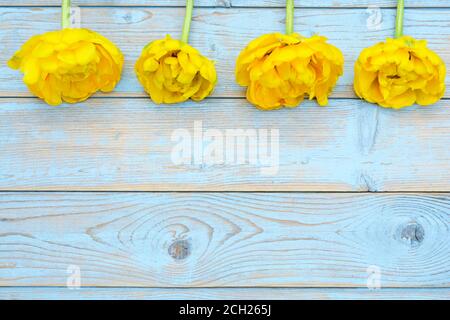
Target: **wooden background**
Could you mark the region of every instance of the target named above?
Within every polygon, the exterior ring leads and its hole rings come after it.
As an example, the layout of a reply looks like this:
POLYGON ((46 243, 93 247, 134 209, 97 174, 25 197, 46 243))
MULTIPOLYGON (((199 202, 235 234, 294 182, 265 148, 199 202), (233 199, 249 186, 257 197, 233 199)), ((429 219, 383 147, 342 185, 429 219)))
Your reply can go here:
MULTIPOLYGON (((0 0, 0 299, 23 298, 110 298, 175 299, 198 298, 360 299, 373 298, 450 299, 450 92, 436 105, 425 108, 415 107, 399 111, 382 109, 356 99, 352 90, 353 63, 363 48, 394 34, 395 1, 310 0, 296 1, 295 30, 307 36, 319 32, 344 51, 346 62, 345 74, 340 80, 326 109, 308 101, 296 109, 261 113, 244 100, 244 91, 234 83, 234 62, 240 50, 252 39, 263 33, 284 30, 284 0, 198 0, 194 14, 191 43, 216 62, 220 80, 214 95, 203 102, 171 106, 154 106, 144 94, 131 69, 145 43, 169 33, 180 37, 185 1, 73 0, 73 5, 80 6, 82 26, 96 30, 114 41, 125 53, 126 63, 122 81, 112 94, 99 94, 82 104, 53 108, 32 97, 21 81, 21 74, 6 67, 6 61, 31 35, 59 28, 59 0, 0 0), (172 131, 182 128, 192 130, 195 121, 202 121, 204 129, 280 129, 279 174, 265 177, 257 165, 176 165, 171 161, 172 131), (67 290, 68 266, 80 266, 82 289, 67 290), (382 289, 372 291, 367 288, 368 266, 380 268, 382 289), (379 7, 383 18, 379 30, 367 27, 368 5, 379 7)), ((405 33, 428 41, 450 67, 450 4, 448 0, 407 1, 405 33)))

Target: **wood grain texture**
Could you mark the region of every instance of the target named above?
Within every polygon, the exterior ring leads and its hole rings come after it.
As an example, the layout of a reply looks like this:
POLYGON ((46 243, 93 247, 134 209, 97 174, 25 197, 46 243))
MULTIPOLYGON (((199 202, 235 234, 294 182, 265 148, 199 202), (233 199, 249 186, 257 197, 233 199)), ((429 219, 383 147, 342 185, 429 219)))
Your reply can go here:
MULTIPOLYGON (((235 61, 240 51, 254 38, 264 33, 284 31, 285 9, 229 9, 195 9, 191 37, 191 43, 209 58, 215 60, 219 76, 219 82, 213 97, 243 97, 245 93, 244 89, 236 84, 234 75, 235 61)), ((184 8, 112 8, 82 8, 81 13, 83 26, 96 30, 114 41, 124 51, 126 62, 122 80, 114 92, 103 96, 142 97, 146 96, 136 78, 133 67, 143 47, 150 41, 163 37, 168 33, 177 38, 181 32, 184 12, 184 8)), ((331 97, 348 98, 355 98, 352 86, 354 63, 362 49, 394 35, 395 9, 382 9, 382 22, 379 28, 368 29, 367 20, 370 14, 364 9, 322 9, 310 8, 296 11, 295 25, 297 31, 307 36, 317 33, 327 36, 330 42, 342 49, 346 59, 345 74, 339 81, 331 97)), ((59 8, 5 8, 0 8, 0 40, 3 45, 0 49, 0 61, 7 61, 14 52, 32 35, 59 28, 59 8)), ((447 47, 450 42, 450 9, 435 9, 425 8, 406 11, 405 32, 419 38, 428 39, 430 48, 434 49, 450 66, 450 52, 447 47)), ((22 75, 17 71, 9 69, 5 63, 0 63, 0 96, 14 97, 19 96, 31 96, 21 79, 22 75)), ((450 98, 448 89, 445 97, 450 98)))
MULTIPOLYGON (((159 1, 137 0, 132 1, 128 0, 73 0, 72 3, 77 6, 169 6, 185 6, 185 0, 169 0, 159 1)), ((196 0, 195 6, 218 7, 283 7, 286 1, 282 0, 196 0)), ((298 8, 305 7, 355 7, 366 8, 369 4, 368 2, 353 0, 297 0, 295 4, 298 8)), ((38 5, 45 6, 60 6, 60 0, 21 0, 20 2, 9 0, 1 0, 0 5, 7 6, 34 6, 38 5)), ((407 8, 418 7, 450 7, 450 5, 447 0, 435 0, 431 1, 417 0, 409 0, 407 3, 407 8)), ((393 0, 371 0, 370 5, 382 7, 395 7, 397 1, 393 0)))
MULTIPOLYGON (((208 99, 199 104, 189 103, 176 106, 155 106, 147 99, 109 99, 92 99, 85 103, 54 108, 32 99, 0 99, 0 146, 2 153, 0 160, 0 190, 64 190, 157 191, 422 191, 450 191, 450 155, 447 148, 450 137, 450 114, 449 101, 443 101, 430 108, 417 107, 396 111, 379 108, 356 100, 332 100, 329 107, 321 108, 311 101, 296 109, 262 113, 241 99, 208 99), (254 164, 222 161, 209 165, 205 161, 195 162, 194 155, 189 163, 178 164, 171 159, 179 140, 173 140, 175 130, 186 129, 192 143, 191 150, 195 147, 194 125, 200 122, 205 136, 207 130, 213 129, 225 136, 227 129, 257 130, 262 129, 279 130, 279 156, 267 163, 260 159, 254 164), (264 172, 272 166, 274 172, 264 172)), ((245 139, 234 143, 247 149, 249 145, 245 139)), ((258 144, 266 140, 260 134, 258 144)), ((224 147, 224 157, 231 153, 224 147)), ((240 136, 246 138, 243 131, 240 136)))
POLYGON ((381 287, 450 287, 450 194, 299 194, 239 193, 1 193, 0 198, 0 286, 66 286, 68 265, 76 265, 81 269, 81 286, 194 287, 367 287, 367 267, 376 266, 381 271, 381 287))
POLYGON ((12 288, 0 288, 0 300, 14 300, 42 299, 59 300, 63 299, 72 300, 124 300, 128 299, 145 300, 328 300, 428 300, 450 300, 450 289, 446 288, 440 289, 429 288, 421 289, 394 289, 386 288, 379 290, 373 290, 353 288, 240 288, 190 288, 186 289, 178 288, 84 288, 76 290, 71 290, 64 288, 16 287, 12 288))
MULTIPOLYGON (((33 98, 22 83, 20 73, 8 69, 4 63, 31 35, 59 28, 60 0, 0 0, 0 190, 10 190, 0 193, 0 299, 440 299, 450 299, 450 197, 450 115, 450 90, 443 101, 432 107, 394 111, 378 108, 355 99, 352 89, 353 65, 361 49, 393 35, 396 0, 369 1, 371 6, 381 8, 382 22, 379 28, 368 28, 367 21, 372 13, 367 2, 352 0, 296 0, 295 30, 305 35, 324 34, 346 54, 346 69, 335 90, 329 108, 319 108, 309 101, 299 108, 266 113, 255 110, 242 99, 245 91, 234 83, 234 62, 241 49, 252 39, 266 32, 284 31, 284 0, 197 0, 191 36, 192 44, 215 61, 221 79, 213 97, 199 104, 191 103, 175 106, 154 106, 145 96, 131 69, 144 44, 170 33, 177 38, 181 32, 185 0, 73 0, 74 6, 81 6, 82 25, 95 30, 114 40, 127 56, 122 82, 112 94, 100 95, 80 105, 51 108, 33 98), (262 175, 263 164, 174 164, 170 156, 176 143, 170 139, 176 129, 192 130, 198 120, 206 129, 278 129, 280 133, 279 171, 274 175, 262 175), (66 290, 68 266, 80 266, 82 290, 66 290), (367 290, 368 267, 381 269, 381 290, 367 290), (133 191, 246 191, 250 193, 149 193, 133 191), (258 193, 254 191, 358 191, 354 193, 258 193), (431 193, 406 193, 401 191, 427 191, 431 193), (91 190, 103 192, 73 192, 91 190)), ((424 39, 450 66, 450 2, 446 0, 407 0, 405 33, 424 39)))

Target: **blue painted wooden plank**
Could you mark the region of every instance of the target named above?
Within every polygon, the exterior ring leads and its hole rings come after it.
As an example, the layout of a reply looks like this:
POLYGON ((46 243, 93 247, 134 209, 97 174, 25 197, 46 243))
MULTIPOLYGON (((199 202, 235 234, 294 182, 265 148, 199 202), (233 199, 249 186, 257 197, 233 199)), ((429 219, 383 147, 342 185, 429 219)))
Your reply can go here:
MULTIPOLYGON (((294 4, 298 7, 365 7, 370 6, 389 7, 393 7, 397 4, 395 0, 372 0, 369 2, 354 0, 297 0, 294 4)), ((185 6, 185 0, 169 0, 159 1, 137 0, 132 1, 126 0, 73 0, 73 5, 88 6, 177 6, 185 6)), ((285 0, 279 0, 196 0, 196 6, 229 7, 283 7, 285 0)), ((60 0, 21 0, 20 2, 9 0, 3 0, 2 5, 17 6, 42 5, 52 5, 56 6, 60 5, 60 0)), ((406 5, 409 7, 450 7, 448 1, 444 0, 408 0, 406 5)))
POLYGON ((350 288, 203 288, 189 289, 145 288, 82 288, 78 289, 39 287, 14 287, 12 288, 0 288, 0 299, 8 299, 33 300, 37 299, 56 300, 76 300, 80 299, 87 300, 124 300, 128 299, 145 300, 258 300, 324 300, 328 299, 337 300, 364 300, 368 299, 385 300, 450 300, 450 289, 446 288, 436 289, 432 288, 396 289, 387 288, 376 290, 350 288))
POLYGON ((443 101, 435 106, 427 108, 415 107, 398 111, 383 109, 355 100, 332 100, 328 108, 320 108, 313 102, 307 102, 297 109, 268 112, 259 111, 242 99, 209 99, 200 103, 189 103, 176 106, 155 106, 147 99, 93 99, 75 106, 49 107, 33 99, 4 99, 0 100, 0 190, 136 190, 159 191, 165 190, 244 191, 446 191, 450 190, 450 155, 447 146, 450 139, 449 101, 443 101), (217 157, 208 151, 208 134, 216 144, 217 157), (243 161, 236 159, 237 145, 243 161), (255 152, 256 157, 249 159, 249 152, 255 152), (181 148, 188 156, 181 158, 181 148), (230 129, 242 131, 226 132, 230 129))
MULTIPOLYGON (((214 94, 215 97, 244 97, 245 90, 235 83, 234 71, 236 57, 250 40, 264 33, 284 31, 284 9, 265 9, 199 9, 195 11, 191 39, 192 44, 208 57, 216 61, 219 77, 219 82, 214 94)), ((142 48, 150 41, 162 37, 169 33, 176 37, 180 35, 183 21, 184 8, 82 8, 81 13, 83 25, 98 31, 110 38, 124 51, 126 58, 124 74, 121 82, 113 93, 104 96, 146 97, 132 70, 142 48)), ((381 17, 380 24, 370 25, 372 13, 364 9, 330 9, 307 9, 297 10, 295 20, 296 30, 308 36, 316 32, 327 36, 330 42, 342 49, 346 59, 345 74, 339 81, 332 96, 342 98, 355 98, 352 87, 353 79, 353 65, 361 50, 394 34, 395 9, 384 9, 380 11, 381 17)), ((3 45, 0 51, 0 61, 6 61, 31 35, 59 28, 59 8, 0 8, 0 40, 3 45)), ((429 40, 429 44, 450 66, 450 53, 448 46, 450 39, 450 9, 413 9, 406 12, 405 32, 417 37, 429 40)), ((20 73, 9 69, 3 62, 0 66, 0 96, 31 96, 22 82, 20 73)), ((449 90, 445 97, 450 97, 449 90)))
POLYGON ((0 193, 0 286, 64 286, 75 283, 73 278, 79 274, 81 286, 196 287, 267 287, 271 286, 302 287, 414 287, 450 287, 450 194, 349 194, 195 193, 0 193))

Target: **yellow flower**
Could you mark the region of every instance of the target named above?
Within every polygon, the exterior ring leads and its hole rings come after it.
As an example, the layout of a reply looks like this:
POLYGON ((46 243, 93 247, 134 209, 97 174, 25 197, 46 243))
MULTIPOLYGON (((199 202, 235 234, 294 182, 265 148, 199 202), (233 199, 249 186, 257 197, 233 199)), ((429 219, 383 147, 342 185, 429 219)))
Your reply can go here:
POLYGON ((355 66, 355 75, 354 88, 357 95, 371 103, 376 103, 384 107, 397 109, 412 105, 416 103, 420 105, 429 105, 435 103, 444 95, 446 70, 445 66, 441 58, 435 53, 427 48, 426 41, 418 41, 407 35, 396 39, 390 39, 363 50, 355 66))
POLYGON ((54 31, 31 37, 22 47, 8 62, 9 68, 18 69, 24 73, 23 81, 34 94, 51 105, 59 105, 64 101, 70 103, 82 102, 99 90, 106 92, 112 91, 120 79, 123 63, 123 56, 119 49, 106 38, 97 33, 87 29, 66 29, 54 31))
POLYGON ((290 35, 286 35, 278 33, 264 35, 252 41, 241 53, 238 58, 236 68, 236 80, 242 86, 247 86, 247 99, 259 108, 265 110, 278 109, 282 107, 295 107, 308 95, 310 100, 316 98, 319 104, 323 106, 328 103, 328 96, 343 71, 344 58, 340 50, 332 45, 326 43, 326 38, 316 35, 310 38, 306 38, 294 33, 290 35))
POLYGON ((209 60, 188 44, 178 40, 172 39, 168 34, 165 39, 157 40, 152 42, 145 47, 135 66, 135 70, 138 78, 153 101, 158 104, 165 103, 176 103, 183 102, 189 99, 196 101, 202 100, 212 92, 217 81, 217 75, 213 62, 209 60))

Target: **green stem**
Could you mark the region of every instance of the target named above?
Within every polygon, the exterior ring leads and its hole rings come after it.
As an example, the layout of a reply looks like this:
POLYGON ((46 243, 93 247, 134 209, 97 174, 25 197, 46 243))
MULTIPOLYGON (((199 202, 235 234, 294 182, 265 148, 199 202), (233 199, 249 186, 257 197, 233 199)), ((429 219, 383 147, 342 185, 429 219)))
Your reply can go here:
POLYGON ((70 28, 71 25, 70 20, 70 13, 71 1, 69 0, 62 0, 62 18, 61 20, 62 28, 70 28))
POLYGON ((192 18, 193 9, 194 5, 194 1, 192 0, 187 0, 186 3, 186 10, 185 19, 182 32, 181 41, 185 43, 188 43, 189 37, 190 29, 192 18))
POLYGON ((294 30, 294 0, 287 0, 286 5, 286 34, 292 34, 294 30))
POLYGON ((395 37, 398 38, 402 36, 403 36, 404 13, 404 9, 405 5, 404 4, 404 0, 398 0, 397 13, 396 20, 396 24, 395 37))

